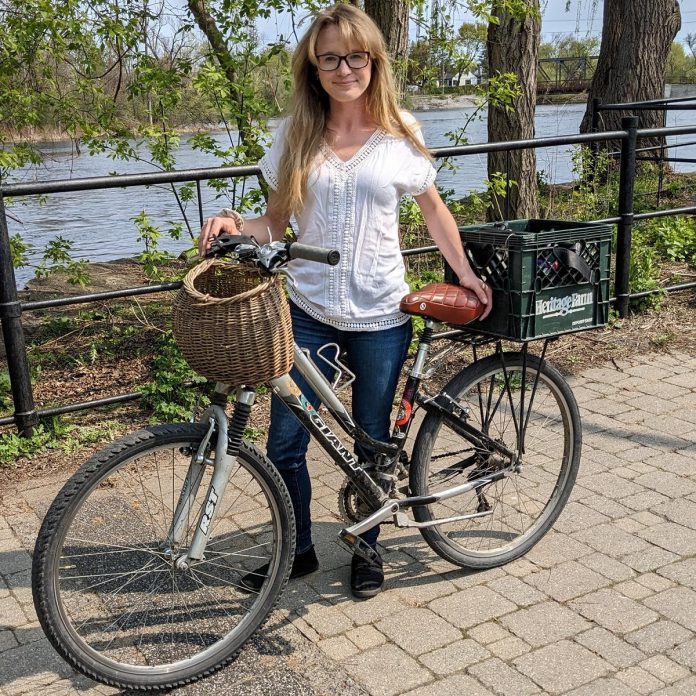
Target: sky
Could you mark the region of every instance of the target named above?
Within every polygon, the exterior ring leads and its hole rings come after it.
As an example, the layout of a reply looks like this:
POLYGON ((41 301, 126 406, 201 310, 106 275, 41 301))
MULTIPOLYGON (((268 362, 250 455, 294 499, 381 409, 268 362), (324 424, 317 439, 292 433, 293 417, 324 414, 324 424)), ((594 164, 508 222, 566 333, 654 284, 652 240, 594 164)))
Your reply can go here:
MULTIPOLYGON (((551 41, 559 35, 575 34, 580 39, 590 36, 601 37, 603 0, 570 0, 570 10, 566 11, 566 0, 541 0, 542 14, 542 41, 551 41)), ((682 27, 675 40, 683 42, 687 33, 696 34, 696 0, 679 0, 682 18, 682 27)), ((289 34, 290 26, 282 18, 264 22, 259 28, 261 41, 271 42, 276 39, 279 33, 289 34)), ((474 16, 460 10, 456 16, 459 23, 475 20, 474 16)), ((411 22, 411 39, 415 38, 415 22, 411 22)))
MULTIPOLYGON (((556 34, 576 34, 580 37, 589 36, 601 36, 603 5, 602 0, 598 0, 596 9, 593 9, 594 0, 572 0, 570 11, 565 12, 566 0, 541 0, 542 10, 542 33, 545 41, 551 40, 556 34)), ((680 0, 680 8, 682 20, 682 27, 675 40, 683 41, 687 33, 696 34, 696 0, 680 0)))

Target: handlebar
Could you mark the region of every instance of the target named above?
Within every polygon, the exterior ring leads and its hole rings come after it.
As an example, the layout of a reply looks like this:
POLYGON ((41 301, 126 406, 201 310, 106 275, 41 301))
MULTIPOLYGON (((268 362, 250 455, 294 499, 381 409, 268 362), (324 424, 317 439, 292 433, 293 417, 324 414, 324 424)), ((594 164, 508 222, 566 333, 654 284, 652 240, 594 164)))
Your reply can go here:
POLYGON ((302 259, 334 266, 338 264, 340 260, 340 254, 337 250, 311 246, 295 242, 287 245, 288 254, 290 259, 302 259))
POLYGON ((287 264, 291 259, 302 259, 330 265, 337 265, 340 260, 340 253, 336 250, 312 246, 295 242, 276 242, 260 245, 253 236, 222 234, 214 240, 206 257, 234 256, 238 260, 254 264, 270 272, 276 271, 287 264))

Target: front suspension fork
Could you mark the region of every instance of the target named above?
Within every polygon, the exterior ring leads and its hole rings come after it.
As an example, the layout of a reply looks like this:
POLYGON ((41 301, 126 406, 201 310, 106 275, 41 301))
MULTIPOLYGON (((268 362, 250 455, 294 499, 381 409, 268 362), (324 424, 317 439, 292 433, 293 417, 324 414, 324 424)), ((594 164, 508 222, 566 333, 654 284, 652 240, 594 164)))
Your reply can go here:
POLYGON ((188 527, 188 519, 202 479, 203 471, 206 465, 213 464, 214 470, 188 551, 177 558, 176 566, 185 570, 191 561, 201 560, 212 529, 219 501, 224 497, 226 487, 236 464, 244 433, 255 397, 255 391, 244 386, 237 389, 233 415, 229 423, 224 408, 229 390, 226 385, 218 384, 211 404, 202 415, 201 421, 208 424, 208 430, 197 450, 193 455, 175 511, 169 533, 169 544, 172 549, 181 544, 188 527), (214 460, 206 459, 206 453, 211 437, 216 430, 217 434, 214 460))

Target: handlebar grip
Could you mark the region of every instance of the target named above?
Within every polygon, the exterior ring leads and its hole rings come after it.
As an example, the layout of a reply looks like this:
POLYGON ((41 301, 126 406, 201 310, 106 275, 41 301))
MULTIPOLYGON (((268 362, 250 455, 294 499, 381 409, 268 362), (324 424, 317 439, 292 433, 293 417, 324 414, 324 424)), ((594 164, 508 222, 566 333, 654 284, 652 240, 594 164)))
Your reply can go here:
POLYGON ((304 259, 334 266, 338 264, 340 260, 340 255, 339 251, 335 250, 312 246, 299 243, 290 243, 287 248, 288 250, 288 255, 290 259, 304 259))

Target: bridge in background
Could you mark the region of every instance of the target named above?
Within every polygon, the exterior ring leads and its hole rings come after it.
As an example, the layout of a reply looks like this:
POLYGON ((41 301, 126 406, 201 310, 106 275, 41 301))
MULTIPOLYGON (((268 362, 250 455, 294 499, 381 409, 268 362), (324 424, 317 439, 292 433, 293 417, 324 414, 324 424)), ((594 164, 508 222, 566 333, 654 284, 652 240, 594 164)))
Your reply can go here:
POLYGON ((560 57, 540 59, 538 64, 537 87, 537 93, 541 94, 582 92, 588 90, 597 62, 598 56, 577 56, 575 57, 560 57))

